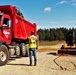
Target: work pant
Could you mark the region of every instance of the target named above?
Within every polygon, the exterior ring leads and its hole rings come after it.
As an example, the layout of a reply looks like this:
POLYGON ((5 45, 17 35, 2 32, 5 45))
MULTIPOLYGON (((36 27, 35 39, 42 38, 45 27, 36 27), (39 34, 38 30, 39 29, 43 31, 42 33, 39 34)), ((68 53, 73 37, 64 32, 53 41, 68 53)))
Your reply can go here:
POLYGON ((34 63, 35 65, 37 61, 36 52, 36 48, 31 48, 29 49, 30 59, 30 64, 32 64, 32 56, 34 56, 34 63))

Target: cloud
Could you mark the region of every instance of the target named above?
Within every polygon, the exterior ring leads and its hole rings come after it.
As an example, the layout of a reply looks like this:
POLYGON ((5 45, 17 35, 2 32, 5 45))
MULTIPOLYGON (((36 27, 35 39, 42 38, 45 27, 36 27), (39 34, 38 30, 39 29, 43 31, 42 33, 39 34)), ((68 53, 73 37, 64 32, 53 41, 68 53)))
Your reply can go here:
POLYGON ((51 7, 48 7, 44 8, 44 13, 50 12, 52 9, 51 7))
POLYGON ((75 2, 76 0, 71 0, 71 2, 75 2))
POLYGON ((72 3, 72 6, 76 6, 76 3, 72 3))
POLYGON ((76 6, 76 2, 75 4, 76 0, 63 0, 59 2, 55 5, 59 5, 67 3, 71 3, 71 5, 76 6))
POLYGON ((66 0, 62 0, 62 1, 57 3, 56 5, 58 5, 63 4, 68 2, 66 0))

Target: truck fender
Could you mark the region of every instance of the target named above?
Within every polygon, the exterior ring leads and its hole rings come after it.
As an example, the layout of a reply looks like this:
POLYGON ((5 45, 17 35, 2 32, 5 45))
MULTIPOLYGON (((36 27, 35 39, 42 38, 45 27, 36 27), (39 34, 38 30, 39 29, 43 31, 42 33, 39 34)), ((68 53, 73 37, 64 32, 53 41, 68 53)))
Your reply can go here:
POLYGON ((6 42, 4 41, 3 39, 0 43, 0 46, 6 42))

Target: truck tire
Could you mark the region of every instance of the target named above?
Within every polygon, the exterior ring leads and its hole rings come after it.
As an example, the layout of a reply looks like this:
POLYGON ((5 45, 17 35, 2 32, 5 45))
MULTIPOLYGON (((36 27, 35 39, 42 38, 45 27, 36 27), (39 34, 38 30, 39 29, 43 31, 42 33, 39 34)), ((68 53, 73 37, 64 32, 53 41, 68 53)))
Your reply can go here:
POLYGON ((7 64, 9 56, 8 49, 5 45, 1 45, 0 48, 0 66, 7 64))
POLYGON ((24 43, 21 43, 20 46, 21 56, 25 56, 26 52, 26 48, 24 43))
POLYGON ((29 49, 28 44, 24 45, 26 46, 26 55, 24 56, 29 57, 29 49))
POLYGON ((19 57, 20 57, 20 48, 19 44, 16 44, 15 50, 16 52, 16 56, 19 57))

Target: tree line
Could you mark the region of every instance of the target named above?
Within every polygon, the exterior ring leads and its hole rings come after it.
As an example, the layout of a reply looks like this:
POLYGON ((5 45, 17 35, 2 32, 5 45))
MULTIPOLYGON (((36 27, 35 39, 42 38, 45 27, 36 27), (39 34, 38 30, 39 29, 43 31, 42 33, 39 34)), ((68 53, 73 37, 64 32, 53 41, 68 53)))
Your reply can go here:
POLYGON ((47 41, 60 40, 65 40, 66 33, 69 31, 75 31, 76 33, 76 28, 68 28, 70 29, 66 28, 62 27, 63 28, 55 28, 43 29, 39 28, 41 29, 38 29, 39 40, 42 41, 47 41))

